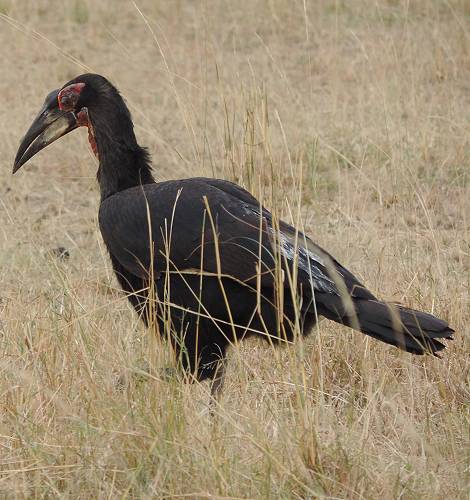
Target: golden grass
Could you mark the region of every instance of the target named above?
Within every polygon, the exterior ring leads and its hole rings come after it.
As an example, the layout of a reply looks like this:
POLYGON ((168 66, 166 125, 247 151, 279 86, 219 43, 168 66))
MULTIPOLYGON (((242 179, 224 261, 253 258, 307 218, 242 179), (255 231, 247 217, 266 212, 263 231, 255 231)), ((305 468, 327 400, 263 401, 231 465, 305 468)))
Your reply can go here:
POLYGON ((470 5, 467 0, 242 1, 95 2, 91 0, 19 2, 0 0, 1 93, 2 99, 0 210, 0 497, 350 498, 466 498, 470 487, 469 348, 470 296, 470 5), (227 385, 214 419, 207 417, 207 385, 166 382, 140 372, 141 363, 156 356, 159 367, 172 363, 167 347, 149 336, 118 291, 96 224, 98 193, 94 177, 96 166, 83 131, 69 135, 37 156, 13 178, 10 173, 17 145, 47 93, 83 71, 79 64, 109 77, 129 100, 140 142, 151 148, 157 179, 205 175, 223 177, 242 183, 287 219, 300 212, 304 229, 382 297, 429 311, 449 320, 457 335, 441 359, 416 358, 325 320, 308 339, 276 352, 264 343, 249 341, 231 352, 227 385), (70 259, 62 261, 49 252, 60 245, 70 250, 70 259))

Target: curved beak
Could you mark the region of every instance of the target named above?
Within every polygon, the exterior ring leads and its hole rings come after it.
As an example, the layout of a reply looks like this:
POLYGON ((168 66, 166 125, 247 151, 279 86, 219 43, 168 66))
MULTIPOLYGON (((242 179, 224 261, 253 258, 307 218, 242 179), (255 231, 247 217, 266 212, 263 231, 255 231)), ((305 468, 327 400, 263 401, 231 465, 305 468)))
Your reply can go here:
POLYGON ((42 108, 22 140, 16 155, 13 168, 13 174, 25 163, 38 152, 56 140, 70 132, 78 127, 77 119, 74 113, 60 110, 57 97, 60 90, 55 90, 47 96, 42 108))

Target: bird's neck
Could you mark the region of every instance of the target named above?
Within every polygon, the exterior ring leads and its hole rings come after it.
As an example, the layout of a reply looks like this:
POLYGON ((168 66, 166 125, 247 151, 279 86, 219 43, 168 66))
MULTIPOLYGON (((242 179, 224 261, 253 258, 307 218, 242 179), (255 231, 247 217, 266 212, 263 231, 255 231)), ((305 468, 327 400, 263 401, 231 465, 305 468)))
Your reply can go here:
POLYGON ((122 123, 118 125, 120 130, 113 130, 113 124, 108 122, 103 128, 100 123, 93 123, 93 132, 96 145, 96 151, 99 161, 97 176, 100 187, 102 200, 118 192, 137 186, 155 182, 151 170, 149 154, 146 149, 138 145, 131 125, 123 130, 122 123))

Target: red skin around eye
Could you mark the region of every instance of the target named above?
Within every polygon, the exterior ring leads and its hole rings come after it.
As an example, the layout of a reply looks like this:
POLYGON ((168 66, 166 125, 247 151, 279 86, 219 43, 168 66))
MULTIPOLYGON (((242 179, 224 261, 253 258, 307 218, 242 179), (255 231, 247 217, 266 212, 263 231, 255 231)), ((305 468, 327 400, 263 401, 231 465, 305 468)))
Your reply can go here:
MULTIPOLYGON (((86 83, 79 82, 74 84, 69 85, 61 90, 58 95, 59 110, 72 112, 74 111, 81 93, 86 83)), ((86 126, 88 129, 88 137, 90 145, 96 157, 98 158, 98 153, 92 125, 89 119, 87 107, 83 107, 76 115, 78 126, 86 126)))
POLYGON ((64 88, 59 92, 58 97, 58 101, 59 109, 63 111, 73 111, 80 95, 80 94, 85 86, 85 83, 78 83, 72 84, 64 88))

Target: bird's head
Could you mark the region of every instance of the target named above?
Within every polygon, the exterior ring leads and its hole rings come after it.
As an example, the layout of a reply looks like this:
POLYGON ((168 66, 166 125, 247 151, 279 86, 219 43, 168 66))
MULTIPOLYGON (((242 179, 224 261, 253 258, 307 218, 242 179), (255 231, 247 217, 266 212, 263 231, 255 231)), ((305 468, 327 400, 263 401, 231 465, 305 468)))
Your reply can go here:
POLYGON ((97 145, 95 139, 96 124, 107 123, 106 128, 116 121, 127 127, 128 121, 132 125, 130 115, 124 102, 118 91, 106 78, 96 74, 83 74, 68 82, 59 89, 53 91, 48 94, 41 109, 21 142, 14 162, 13 173, 37 153, 56 140, 81 126, 88 126, 90 144, 97 155, 97 145))

